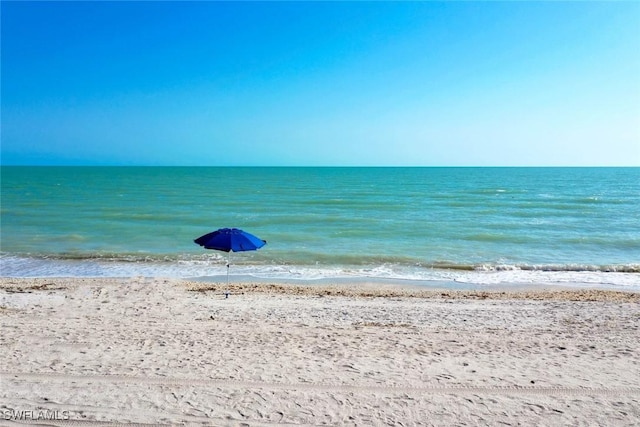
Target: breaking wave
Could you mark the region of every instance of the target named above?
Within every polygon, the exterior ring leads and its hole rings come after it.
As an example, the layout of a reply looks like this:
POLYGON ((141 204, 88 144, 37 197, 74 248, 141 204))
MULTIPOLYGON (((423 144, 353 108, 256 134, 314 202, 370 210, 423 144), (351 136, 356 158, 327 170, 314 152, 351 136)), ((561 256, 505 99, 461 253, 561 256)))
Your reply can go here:
MULTIPOLYGON (((595 265, 589 264, 548 264, 460 263, 441 261, 426 263, 400 257, 359 259, 345 259, 342 263, 302 262, 278 262, 255 256, 251 253, 233 254, 229 272, 232 277, 248 277, 257 280, 294 280, 304 282, 316 280, 386 280, 409 281, 421 284, 437 283, 440 287, 462 283, 477 285, 520 284, 576 284, 640 290, 640 263, 595 265)), ((1 275, 7 277, 126 277, 134 276, 219 279, 227 274, 226 254, 215 252, 207 252, 202 254, 163 255, 159 254, 118 254, 110 253, 45 255, 0 253, 1 275)))

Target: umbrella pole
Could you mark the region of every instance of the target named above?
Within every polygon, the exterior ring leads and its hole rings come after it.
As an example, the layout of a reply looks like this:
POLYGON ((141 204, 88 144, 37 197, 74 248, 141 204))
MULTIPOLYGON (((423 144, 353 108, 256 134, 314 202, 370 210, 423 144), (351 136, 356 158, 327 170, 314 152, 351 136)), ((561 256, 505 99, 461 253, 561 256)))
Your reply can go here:
POLYGON ((229 272, 231 255, 231 251, 228 252, 227 271, 227 289, 225 292, 225 298, 228 298, 229 294, 229 272))

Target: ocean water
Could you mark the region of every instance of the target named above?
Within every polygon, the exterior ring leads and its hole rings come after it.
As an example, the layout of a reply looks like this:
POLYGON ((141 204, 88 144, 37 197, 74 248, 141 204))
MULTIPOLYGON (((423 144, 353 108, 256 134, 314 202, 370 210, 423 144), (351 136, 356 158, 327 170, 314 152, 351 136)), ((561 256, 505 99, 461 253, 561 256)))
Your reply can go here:
POLYGON ((309 281, 315 279, 400 280, 418 283, 521 284, 572 284, 640 289, 640 168, 244 168, 168 167, 5 167, 1 168, 0 272, 2 276, 164 276, 185 278, 226 275, 226 253, 204 250, 192 241, 199 236, 222 227, 239 227, 269 242, 259 251, 232 253, 231 277, 309 281))

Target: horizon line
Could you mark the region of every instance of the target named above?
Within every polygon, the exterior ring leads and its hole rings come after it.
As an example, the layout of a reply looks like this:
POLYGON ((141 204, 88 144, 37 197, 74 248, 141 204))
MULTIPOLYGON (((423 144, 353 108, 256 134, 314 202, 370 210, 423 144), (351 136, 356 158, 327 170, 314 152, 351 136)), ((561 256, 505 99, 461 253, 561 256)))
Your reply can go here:
POLYGON ((83 167, 110 168, 128 167, 149 168, 640 168, 640 165, 181 165, 161 164, 157 165, 141 164, 0 164, 0 167, 83 167))

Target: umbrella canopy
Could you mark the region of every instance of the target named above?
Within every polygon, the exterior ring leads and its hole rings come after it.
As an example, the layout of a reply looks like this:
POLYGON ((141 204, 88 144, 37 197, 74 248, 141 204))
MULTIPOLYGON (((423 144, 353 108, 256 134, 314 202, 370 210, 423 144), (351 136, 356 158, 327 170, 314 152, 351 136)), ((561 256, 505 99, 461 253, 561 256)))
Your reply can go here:
POLYGON ((195 243, 205 248, 227 252, 231 251, 235 252, 256 250, 264 246, 267 242, 251 234, 236 228, 223 228, 202 236, 194 240, 195 243))

